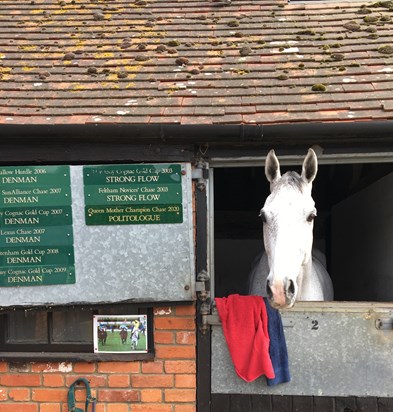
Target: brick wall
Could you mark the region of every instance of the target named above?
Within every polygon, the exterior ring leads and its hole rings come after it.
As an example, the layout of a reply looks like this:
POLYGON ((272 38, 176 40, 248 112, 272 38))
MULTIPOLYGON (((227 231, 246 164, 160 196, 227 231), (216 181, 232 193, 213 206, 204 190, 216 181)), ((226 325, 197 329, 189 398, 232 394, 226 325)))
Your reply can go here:
MULTIPOLYGON (((57 363, 14 363, 0 362, 0 412, 67 412, 67 388, 79 377, 85 377, 90 381, 93 394, 99 400, 95 412, 196 412, 196 364, 195 351, 196 335, 194 306, 176 306, 174 307, 162 307, 154 309, 154 334, 156 355, 154 361, 78 363, 63 362, 57 363)), ((85 394, 85 390, 76 392, 76 399, 81 401, 85 394)), ((84 409, 83 403, 78 403, 78 407, 84 409)))

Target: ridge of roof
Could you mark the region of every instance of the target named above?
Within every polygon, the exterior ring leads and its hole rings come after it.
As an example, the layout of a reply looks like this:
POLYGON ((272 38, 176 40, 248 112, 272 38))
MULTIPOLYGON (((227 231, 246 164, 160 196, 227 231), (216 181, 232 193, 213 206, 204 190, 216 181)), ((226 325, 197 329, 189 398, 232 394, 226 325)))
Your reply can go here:
POLYGON ((78 0, 21 0, 17 2, 0 0, 0 124, 79 124, 96 123, 159 124, 277 124, 307 122, 377 121, 393 119, 393 92, 392 1, 359 3, 355 2, 286 3, 286 1, 234 0, 230 3, 221 1, 105 0, 82 1, 78 0))

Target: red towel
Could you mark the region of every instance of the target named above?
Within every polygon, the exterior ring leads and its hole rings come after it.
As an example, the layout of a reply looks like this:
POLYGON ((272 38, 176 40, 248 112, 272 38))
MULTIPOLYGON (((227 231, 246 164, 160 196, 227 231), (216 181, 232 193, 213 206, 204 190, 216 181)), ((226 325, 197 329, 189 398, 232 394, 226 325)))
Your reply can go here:
POLYGON ((265 304, 262 298, 258 296, 243 296, 234 294, 227 297, 215 299, 217 310, 222 323, 223 331, 236 372, 245 381, 250 382, 262 375, 266 375, 267 378, 274 379, 275 375, 269 352, 268 318, 265 304))

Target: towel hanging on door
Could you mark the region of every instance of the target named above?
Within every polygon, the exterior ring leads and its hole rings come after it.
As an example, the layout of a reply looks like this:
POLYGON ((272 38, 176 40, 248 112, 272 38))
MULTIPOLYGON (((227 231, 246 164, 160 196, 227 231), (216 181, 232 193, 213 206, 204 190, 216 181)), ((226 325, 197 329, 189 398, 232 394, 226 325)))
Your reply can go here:
POLYGON ((263 375, 270 379, 274 379, 275 375, 269 353, 268 316, 264 300, 258 296, 242 296, 238 294, 234 294, 221 298, 216 298, 215 301, 219 316, 222 323, 223 331, 234 366, 235 370, 239 377, 248 382, 252 381, 263 375))

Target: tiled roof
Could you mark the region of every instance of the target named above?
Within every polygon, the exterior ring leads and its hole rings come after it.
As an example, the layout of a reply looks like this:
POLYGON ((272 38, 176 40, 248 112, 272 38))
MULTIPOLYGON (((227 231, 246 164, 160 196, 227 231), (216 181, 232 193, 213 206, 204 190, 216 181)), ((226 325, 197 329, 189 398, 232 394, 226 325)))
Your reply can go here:
POLYGON ((234 0, 230 3, 214 1, 172 0, 50 0, 0 0, 0 124, 170 123, 187 124, 272 124, 313 121, 384 120, 393 118, 393 1, 288 3, 282 0, 234 0))

